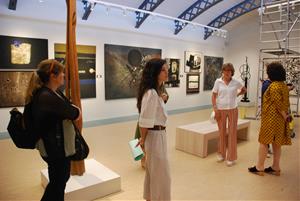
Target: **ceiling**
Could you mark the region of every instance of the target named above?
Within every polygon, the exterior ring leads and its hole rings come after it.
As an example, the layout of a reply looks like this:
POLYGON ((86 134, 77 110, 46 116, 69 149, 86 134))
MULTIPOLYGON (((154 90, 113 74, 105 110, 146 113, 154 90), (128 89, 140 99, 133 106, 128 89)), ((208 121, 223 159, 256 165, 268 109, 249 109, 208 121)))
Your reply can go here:
MULTIPOLYGON (((108 12, 106 7, 97 3, 86 21, 81 19, 84 13, 84 5, 82 1, 77 0, 77 24, 91 26, 102 28, 104 27, 113 29, 130 31, 168 36, 181 38, 188 37, 192 34, 196 36, 199 40, 203 40, 204 29, 199 26, 188 26, 182 29, 176 36, 174 35, 175 25, 173 20, 165 19, 158 17, 148 17, 139 28, 135 28, 136 20, 136 14, 133 12, 128 12, 125 17, 122 9, 118 9, 111 7, 108 12)), ((66 9, 65 0, 21 0, 17 1, 16 11, 8 9, 9 0, 0 0, 0 15, 6 15, 30 19, 44 20, 49 21, 65 23, 66 19, 66 9)), ((193 22, 205 25, 209 24, 209 23, 224 12, 246 0, 223 0, 210 8, 191 21, 193 22)), ((197 1, 198 0, 164 0, 153 12, 158 13, 176 18, 197 1)), ((247 14, 237 18, 231 22, 219 28, 229 31, 240 23, 244 23, 251 18, 253 21, 253 13, 257 14, 256 8, 255 10, 247 14)), ((102 0, 105 2, 136 8, 137 8, 146 0, 102 0)), ((218 0, 201 0, 204 1, 213 2, 218 0)))

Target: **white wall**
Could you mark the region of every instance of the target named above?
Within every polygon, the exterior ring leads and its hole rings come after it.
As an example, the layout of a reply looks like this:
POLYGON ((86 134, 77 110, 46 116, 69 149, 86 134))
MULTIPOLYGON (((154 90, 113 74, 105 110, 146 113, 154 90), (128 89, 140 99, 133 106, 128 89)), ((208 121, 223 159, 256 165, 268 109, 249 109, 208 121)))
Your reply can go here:
POLYGON ((248 63, 250 70, 251 78, 249 82, 248 89, 249 100, 252 102, 256 102, 257 92, 257 84, 258 80, 257 75, 258 75, 259 59, 259 44, 260 46, 259 37, 259 19, 257 15, 253 15, 244 23, 240 23, 236 26, 233 27, 230 31, 228 44, 226 44, 226 52, 227 52, 226 56, 227 60, 231 62, 235 67, 235 77, 240 78, 240 71, 239 69, 241 65, 245 64, 246 60, 246 55, 248 58, 248 63))
MULTIPOLYGON (((162 49, 162 57, 181 58, 181 65, 180 74, 184 76, 180 78, 180 88, 169 88, 168 90, 170 97, 167 107, 168 110, 173 110, 201 106, 210 105, 210 91, 202 92, 203 84, 203 74, 201 74, 200 89, 200 93, 193 95, 186 95, 186 77, 183 69, 184 51, 199 51, 208 56, 225 56, 224 41, 213 40, 210 45, 206 40, 205 44, 178 39, 154 36, 131 32, 101 28, 89 27, 81 25, 77 27, 77 44, 88 45, 96 45, 96 71, 97 75, 102 75, 103 77, 96 80, 97 98, 82 100, 83 112, 83 118, 85 122, 89 121, 128 116, 137 114, 136 103, 136 98, 106 101, 104 96, 105 92, 104 81, 104 44, 114 44, 132 46, 137 46, 162 49)), ((0 34, 3 35, 48 39, 49 53, 49 58, 54 58, 54 43, 65 43, 66 27, 64 23, 23 19, 16 17, 0 16, 0 34)), ((10 108, 0 108, 0 132, 5 132, 8 121, 10 108)))

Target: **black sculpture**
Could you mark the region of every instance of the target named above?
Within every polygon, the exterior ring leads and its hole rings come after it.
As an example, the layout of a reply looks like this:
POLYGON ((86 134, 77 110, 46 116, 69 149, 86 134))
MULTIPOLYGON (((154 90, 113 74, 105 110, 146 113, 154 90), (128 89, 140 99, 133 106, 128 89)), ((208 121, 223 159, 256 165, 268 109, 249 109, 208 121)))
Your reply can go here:
MULTIPOLYGON (((246 59, 246 63, 241 66, 240 67, 241 78, 244 82, 244 85, 247 90, 248 83, 248 79, 249 81, 251 77, 250 72, 250 71, 247 61, 247 56, 246 59)), ((247 96, 248 96, 248 95, 247 91, 244 95, 244 96, 241 101, 242 102, 250 102, 250 101, 247 96)))

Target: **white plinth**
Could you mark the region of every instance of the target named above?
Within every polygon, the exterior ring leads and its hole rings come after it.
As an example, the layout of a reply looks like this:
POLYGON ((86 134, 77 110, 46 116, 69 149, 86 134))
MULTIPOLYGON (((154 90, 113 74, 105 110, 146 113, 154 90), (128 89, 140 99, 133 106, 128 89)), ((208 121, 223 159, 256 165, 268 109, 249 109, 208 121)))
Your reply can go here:
MULTIPOLYGON (((93 159, 85 160, 85 167, 86 171, 83 176, 71 176, 67 184, 65 191, 65 200, 92 200, 117 192, 121 190, 121 180, 120 176, 100 163, 93 159)), ((45 188, 49 181, 48 176, 48 170, 44 168, 41 172, 41 178, 42 186, 45 188)))

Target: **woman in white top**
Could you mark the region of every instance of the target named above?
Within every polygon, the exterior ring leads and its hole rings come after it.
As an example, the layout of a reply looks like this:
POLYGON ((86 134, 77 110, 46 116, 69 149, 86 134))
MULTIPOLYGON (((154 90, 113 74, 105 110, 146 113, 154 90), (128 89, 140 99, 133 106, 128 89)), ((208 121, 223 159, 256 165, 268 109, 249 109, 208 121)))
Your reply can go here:
POLYGON ((246 88, 242 84, 242 83, 232 77, 234 74, 234 68, 231 63, 227 63, 222 65, 222 77, 216 80, 212 92, 212 103, 215 114, 215 118, 218 124, 219 131, 218 156, 218 161, 221 162, 226 159, 228 166, 232 166, 237 158, 237 122, 238 118, 237 99, 238 96, 246 93, 246 88), (226 133, 227 129, 226 126, 228 120, 228 138, 226 138, 226 133), (228 141, 225 140, 228 139, 228 141))
POLYGON ((162 97, 163 93, 160 86, 168 79, 168 68, 165 60, 159 59, 151 59, 146 65, 143 71, 138 93, 137 102, 137 107, 140 113, 139 120, 139 124, 141 135, 139 143, 145 150, 147 154, 146 159, 146 172, 144 186, 144 197, 147 201, 154 200, 162 200, 167 201, 171 199, 170 187, 171 183, 168 159, 167 154, 167 140, 165 127, 167 122, 167 115, 164 101, 162 97))

